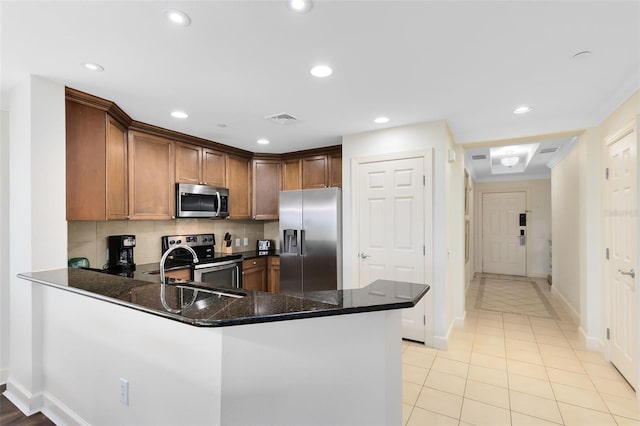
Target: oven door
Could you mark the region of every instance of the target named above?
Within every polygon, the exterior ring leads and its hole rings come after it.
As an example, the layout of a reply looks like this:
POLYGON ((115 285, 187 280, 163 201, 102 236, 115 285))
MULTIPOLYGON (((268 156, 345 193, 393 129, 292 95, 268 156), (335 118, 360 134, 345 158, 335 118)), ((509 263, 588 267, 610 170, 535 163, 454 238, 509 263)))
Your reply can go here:
POLYGON ((193 280, 196 282, 200 282, 207 283, 214 287, 225 288, 242 288, 242 259, 235 260, 232 260, 220 262, 203 264, 195 264, 194 269, 193 280))

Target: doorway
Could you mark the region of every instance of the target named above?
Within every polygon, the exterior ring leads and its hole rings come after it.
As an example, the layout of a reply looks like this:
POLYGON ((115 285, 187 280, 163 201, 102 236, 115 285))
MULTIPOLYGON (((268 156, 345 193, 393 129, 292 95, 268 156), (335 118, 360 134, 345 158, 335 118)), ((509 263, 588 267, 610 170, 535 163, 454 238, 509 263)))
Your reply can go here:
POLYGON ((482 198, 482 237, 483 245, 482 272, 487 273, 520 276, 527 276, 526 217, 526 192, 500 192, 498 193, 483 193, 482 198))
MULTIPOLYGON (((432 256, 431 248, 427 254, 427 246, 431 246, 432 221, 431 206, 432 183, 431 179, 432 157, 431 153, 403 157, 390 157, 362 160, 357 163, 357 197, 354 211, 357 225, 358 268, 359 286, 363 287, 378 279, 386 279, 420 283, 430 283, 430 268, 431 262, 427 262, 427 255, 432 256)), ((425 342, 425 297, 414 308, 402 310, 402 338, 425 342)))
POLYGON ((609 285, 609 326, 607 335, 609 342, 610 360, 634 389, 637 389, 638 361, 637 318, 637 282, 634 268, 637 268, 637 175, 636 126, 632 124, 606 140, 607 150, 608 174, 605 185, 605 201, 607 210, 606 221, 608 239, 606 243, 609 251, 608 269, 606 273, 609 285))

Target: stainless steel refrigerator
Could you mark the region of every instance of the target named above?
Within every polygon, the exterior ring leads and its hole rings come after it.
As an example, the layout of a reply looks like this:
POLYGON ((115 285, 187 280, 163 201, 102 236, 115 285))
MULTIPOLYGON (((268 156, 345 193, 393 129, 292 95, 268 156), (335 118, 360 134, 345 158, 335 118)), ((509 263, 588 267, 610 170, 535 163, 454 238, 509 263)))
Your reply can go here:
POLYGON ((304 190, 280 191, 279 227, 280 231, 280 292, 297 293, 325 290, 342 289, 342 229, 341 188, 325 188, 304 190))

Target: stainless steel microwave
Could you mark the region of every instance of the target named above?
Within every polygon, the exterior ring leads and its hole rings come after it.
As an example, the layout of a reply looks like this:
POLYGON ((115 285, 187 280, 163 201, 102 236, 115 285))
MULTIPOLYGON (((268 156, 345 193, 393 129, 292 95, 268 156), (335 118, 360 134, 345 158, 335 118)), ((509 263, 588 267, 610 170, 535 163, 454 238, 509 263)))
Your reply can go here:
POLYGON ((205 185, 196 185, 192 184, 176 183, 176 217, 181 218, 225 218, 229 216, 229 190, 226 188, 222 188, 205 185))

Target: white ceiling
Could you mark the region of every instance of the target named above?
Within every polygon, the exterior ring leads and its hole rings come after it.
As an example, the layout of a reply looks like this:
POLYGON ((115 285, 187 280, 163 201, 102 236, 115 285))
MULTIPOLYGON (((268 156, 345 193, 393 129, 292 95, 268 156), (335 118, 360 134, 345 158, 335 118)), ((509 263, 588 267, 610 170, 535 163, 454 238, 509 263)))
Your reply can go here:
POLYGON ((6 108, 8 91, 30 73, 114 101, 134 119, 252 151, 280 153, 341 143, 342 135, 418 122, 447 120, 457 144, 497 140, 585 128, 595 125, 640 86, 640 2, 596 1, 540 2, 496 1, 317 1, 309 15, 294 15, 282 1, 233 1, 49 2, 0 1, 2 106, 6 108), (192 25, 185 28, 170 26, 161 12, 168 7, 177 7, 191 16, 192 25), (284 126, 267 121, 264 116, 285 112, 301 118, 300 122, 284 126), (332 66, 335 74, 322 80, 309 76, 310 67, 321 62, 332 66), (97 62, 106 69, 101 73, 89 72, 80 65, 86 61, 97 62), (521 104, 533 104, 534 112, 521 115, 511 114, 521 104), (176 120, 168 114, 178 108, 191 114, 187 120, 176 120), (571 56, 587 49, 594 53, 589 60, 574 60, 571 56), (388 115, 392 121, 383 125, 372 123, 376 116, 388 115), (265 146, 255 144, 259 137, 272 141, 265 146))

